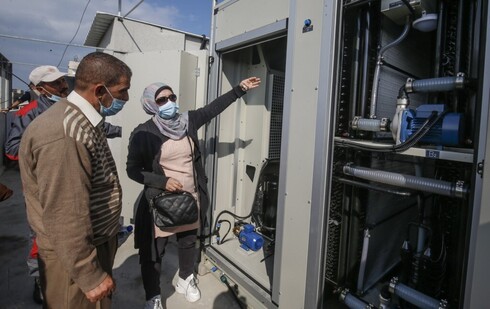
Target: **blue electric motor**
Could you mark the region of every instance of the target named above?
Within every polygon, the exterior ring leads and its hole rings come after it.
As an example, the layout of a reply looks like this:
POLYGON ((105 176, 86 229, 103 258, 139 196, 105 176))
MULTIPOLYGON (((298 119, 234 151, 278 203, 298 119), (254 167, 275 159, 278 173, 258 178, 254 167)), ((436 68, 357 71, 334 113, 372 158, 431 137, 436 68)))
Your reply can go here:
MULTIPOLYGON (((442 118, 419 141, 426 144, 431 144, 443 146, 456 146, 461 145, 463 137, 463 128, 464 130, 463 115, 460 113, 448 113, 442 118)), ((439 114, 445 111, 445 104, 428 104, 426 105, 421 105, 415 110, 407 109, 403 111, 400 124, 400 142, 403 142, 418 130, 420 129, 426 120, 435 111, 439 114)))
POLYGON ((264 241, 262 237, 257 233, 254 230, 254 226, 250 224, 246 224, 243 228, 238 237, 242 248, 247 251, 250 250, 256 251, 261 249, 263 245, 264 241))

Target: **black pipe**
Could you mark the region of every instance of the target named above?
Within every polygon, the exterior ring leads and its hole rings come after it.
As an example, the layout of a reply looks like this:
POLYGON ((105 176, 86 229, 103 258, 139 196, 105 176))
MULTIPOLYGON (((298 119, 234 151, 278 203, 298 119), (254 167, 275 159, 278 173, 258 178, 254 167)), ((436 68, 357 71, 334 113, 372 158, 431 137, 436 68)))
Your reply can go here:
POLYGON ((344 184, 350 185, 362 188, 380 192, 392 194, 402 196, 409 197, 415 195, 412 192, 396 190, 378 186, 358 181, 348 179, 340 177, 334 177, 334 181, 336 181, 340 182, 344 184))

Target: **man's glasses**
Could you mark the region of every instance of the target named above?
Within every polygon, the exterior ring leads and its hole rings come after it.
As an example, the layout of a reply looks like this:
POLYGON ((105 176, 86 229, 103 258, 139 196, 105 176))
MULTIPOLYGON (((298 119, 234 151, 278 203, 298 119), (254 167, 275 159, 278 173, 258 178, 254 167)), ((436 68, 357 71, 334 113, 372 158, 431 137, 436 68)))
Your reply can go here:
POLYGON ((178 97, 174 94, 170 94, 172 95, 160 97, 155 100, 156 103, 160 105, 162 104, 166 104, 169 100, 173 102, 175 102, 177 98, 178 97))

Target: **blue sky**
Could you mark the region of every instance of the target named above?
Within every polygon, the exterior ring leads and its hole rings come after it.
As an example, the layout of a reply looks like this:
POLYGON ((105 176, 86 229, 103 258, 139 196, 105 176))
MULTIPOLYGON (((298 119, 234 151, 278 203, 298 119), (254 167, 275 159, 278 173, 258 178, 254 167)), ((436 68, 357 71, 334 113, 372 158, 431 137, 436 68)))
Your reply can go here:
MULTIPOLYGON (((57 66, 62 71, 67 72, 68 61, 76 58, 80 59, 86 54, 95 50, 87 48, 68 47, 66 53, 64 45, 52 44, 24 39, 44 40, 67 43, 73 39, 72 44, 83 45, 88 32, 97 11, 111 13, 117 15, 119 10, 119 0, 64 0, 0 0, 0 53, 13 63, 13 73, 26 82, 31 71, 37 66, 47 64, 57 66), (87 8, 79 28, 79 24, 83 12, 87 8), (9 37, 15 37, 20 39, 13 39, 9 37)), ((129 14, 128 18, 140 20, 200 35, 204 34, 209 36, 211 20, 213 0, 145 0, 138 7, 129 14)), ((121 12, 123 16, 138 4, 141 0, 121 0, 122 7, 121 12)), ((26 85, 14 76, 13 81, 13 88, 27 89, 26 85)))

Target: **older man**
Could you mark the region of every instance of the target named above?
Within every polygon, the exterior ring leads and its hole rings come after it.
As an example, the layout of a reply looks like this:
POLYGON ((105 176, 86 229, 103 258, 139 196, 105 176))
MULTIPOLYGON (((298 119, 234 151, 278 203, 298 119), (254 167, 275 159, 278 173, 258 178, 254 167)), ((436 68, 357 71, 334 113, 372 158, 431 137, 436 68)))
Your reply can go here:
POLYGON ((60 99, 66 97, 68 94, 68 85, 64 77, 68 73, 60 72, 55 66, 44 65, 36 68, 30 73, 29 78, 31 82, 40 94, 38 98, 32 101, 26 106, 17 112, 16 117, 13 122, 5 145, 6 156, 12 160, 17 160, 18 152, 21 138, 28 125, 38 116, 45 111, 60 99))
POLYGON ((108 54, 96 52, 86 55, 79 64, 75 78, 75 89, 67 98, 60 101, 33 121, 25 132, 20 145, 19 162, 27 209, 28 220, 37 235, 41 281, 44 297, 44 305, 50 308, 107 308, 111 305, 110 297, 116 286, 112 278, 112 268, 117 246, 118 221, 121 211, 121 189, 114 160, 109 149, 103 127, 104 115, 112 115, 118 112, 128 99, 128 92, 132 73, 128 66, 118 59, 108 54))

